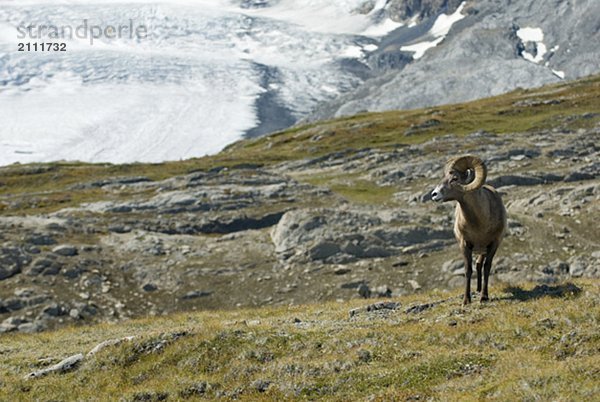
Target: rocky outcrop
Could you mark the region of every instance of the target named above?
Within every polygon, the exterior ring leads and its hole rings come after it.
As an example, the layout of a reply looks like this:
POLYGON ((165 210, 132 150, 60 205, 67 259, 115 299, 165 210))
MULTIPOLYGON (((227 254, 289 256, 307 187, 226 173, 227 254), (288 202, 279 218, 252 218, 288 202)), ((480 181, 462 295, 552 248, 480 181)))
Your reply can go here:
POLYGON ((390 228, 389 222, 386 223, 372 211, 350 210, 317 210, 311 209, 287 212, 272 232, 271 236, 275 246, 275 250, 284 261, 290 260, 296 262, 322 261, 328 263, 344 263, 353 262, 358 259, 379 258, 386 258, 406 252, 416 252, 420 250, 435 248, 443 248, 445 241, 452 238, 450 231, 437 231, 426 228, 410 226, 401 228, 390 228))

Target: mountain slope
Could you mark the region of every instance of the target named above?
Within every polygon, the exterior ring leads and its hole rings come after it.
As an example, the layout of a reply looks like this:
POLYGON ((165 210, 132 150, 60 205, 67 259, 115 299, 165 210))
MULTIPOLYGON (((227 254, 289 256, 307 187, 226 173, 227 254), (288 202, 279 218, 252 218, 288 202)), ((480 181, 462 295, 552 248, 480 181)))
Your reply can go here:
POLYGON ((600 147, 600 77, 595 77, 568 83, 521 91, 485 100, 430 109, 366 114, 299 127, 262 138, 240 141, 216 156, 161 164, 97 165, 78 163, 16 165, 0 169, 0 332, 35 332, 74 324, 79 325, 199 309, 227 309, 409 294, 434 289, 452 289, 463 286, 462 265, 452 234, 452 205, 427 202, 448 158, 468 152, 481 156, 489 166, 488 182, 501 190, 509 212, 509 231, 495 262, 492 283, 553 282, 579 277, 600 278, 599 227, 595 223, 600 212, 600 147))
MULTIPOLYGON (((496 95, 518 88, 530 88, 561 80, 577 78, 596 73, 600 68, 600 49, 597 45, 600 39, 596 16, 600 11, 600 3, 593 1, 557 1, 551 5, 530 0, 512 1, 488 1, 465 2, 459 10, 465 17, 453 24, 449 33, 437 46, 426 51, 424 55, 409 52, 415 60, 402 63, 402 69, 366 82, 355 91, 344 94, 332 103, 317 110, 313 118, 348 115, 363 111, 378 111, 431 106, 470 100, 496 95)), ((423 44, 435 42, 440 37, 434 26, 424 32, 423 28, 433 24, 425 19, 418 26, 404 27, 386 37, 379 49, 369 56, 372 65, 377 65, 380 59, 401 59, 407 47, 406 38, 414 37, 410 43, 423 44)), ((457 2, 448 5, 448 11, 456 10, 457 2)), ((425 0, 420 6, 432 3, 425 0)), ((434 14, 434 22, 441 18, 434 14)))
POLYGON ((429 293, 373 305, 363 301, 213 313, 207 312, 148 319, 121 324, 90 327, 83 330, 72 329, 32 336, 15 335, 3 336, 1 349, 3 378, 0 382, 0 400, 104 400, 147 401, 196 399, 275 400, 460 400, 594 400, 600 392, 597 379, 600 361, 597 322, 600 315, 600 290, 597 281, 578 281, 554 286, 493 287, 491 303, 462 308, 458 294, 429 293), (39 373, 69 356, 78 363, 64 368, 63 372, 39 373))

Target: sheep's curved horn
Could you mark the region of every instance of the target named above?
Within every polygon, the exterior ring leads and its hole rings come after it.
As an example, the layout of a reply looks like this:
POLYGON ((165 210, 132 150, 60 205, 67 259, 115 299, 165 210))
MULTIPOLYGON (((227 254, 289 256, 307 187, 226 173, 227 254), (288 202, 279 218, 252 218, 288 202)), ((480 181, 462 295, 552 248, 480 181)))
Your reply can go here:
POLYGON ((485 163, 479 158, 471 155, 467 155, 450 160, 446 165, 446 172, 453 170, 463 173, 472 168, 475 176, 472 182, 461 186, 463 191, 467 192, 476 190, 482 187, 486 180, 487 176, 487 169, 485 163))

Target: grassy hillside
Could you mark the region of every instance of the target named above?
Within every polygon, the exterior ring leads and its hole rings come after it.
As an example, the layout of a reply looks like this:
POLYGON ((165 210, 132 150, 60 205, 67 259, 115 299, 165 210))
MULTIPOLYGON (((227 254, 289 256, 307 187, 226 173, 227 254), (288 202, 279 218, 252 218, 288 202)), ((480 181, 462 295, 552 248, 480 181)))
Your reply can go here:
POLYGON ((584 79, 462 104, 417 110, 366 114, 296 127, 262 138, 237 142, 215 156, 176 162, 119 165, 66 162, 0 167, 0 212, 3 265, 17 269, 0 282, 0 328, 33 333, 41 321, 64 329, 36 334, 0 333, 0 400, 120 400, 143 401, 199 399, 274 400, 600 400, 600 305, 598 226, 597 138, 600 134, 600 75, 584 79), (510 216, 509 232, 494 266, 490 303, 461 306, 461 290, 438 290, 462 287, 461 267, 451 230, 452 205, 427 203, 422 198, 438 179, 442 161, 457 152, 485 152, 492 162, 493 178, 509 180, 503 189, 510 216), (336 247, 357 231, 355 222, 364 222, 364 251, 373 245, 385 251, 345 260, 311 257, 319 238, 307 229, 293 249, 308 251, 286 258, 277 253, 271 231, 279 222, 266 216, 302 211, 309 222, 329 219, 325 233, 336 247), (30 379, 26 376, 81 353, 84 359, 71 369, 30 379), (368 284, 398 297, 383 299, 358 299, 357 285, 368 284), (92 355, 87 355, 98 343, 127 338, 92 355), (402 238, 426 229, 420 241, 402 238), (235 226, 229 233, 210 228, 235 226), (248 230, 250 219, 264 222, 248 230), (119 324, 87 325, 110 320, 119 324), (333 219, 342 210, 348 218, 333 219), (157 316, 129 321, 129 317, 157 316), (206 311, 173 314, 194 309, 206 311))
POLYGON ((389 300, 385 308, 367 311, 367 301, 223 312, 206 312, 132 321, 118 325, 105 325, 32 335, 4 335, 0 348, 0 400, 133 400, 141 401, 227 398, 241 400, 482 400, 596 400, 600 395, 600 336, 597 329, 600 316, 600 286, 597 281, 577 281, 554 286, 494 287, 490 303, 461 307, 459 293, 431 293, 389 300), (26 374, 78 353, 85 354, 103 340, 127 337, 136 337, 87 357, 72 371, 31 379, 22 379, 26 374))

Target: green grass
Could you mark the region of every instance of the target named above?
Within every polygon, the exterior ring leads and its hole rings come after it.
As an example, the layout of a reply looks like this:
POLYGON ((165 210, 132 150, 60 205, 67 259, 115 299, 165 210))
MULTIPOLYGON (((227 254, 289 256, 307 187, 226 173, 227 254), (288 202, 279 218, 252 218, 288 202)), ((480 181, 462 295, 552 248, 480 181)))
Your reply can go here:
POLYGON ((190 398, 256 400, 404 400, 410 398, 441 400, 592 400, 599 395, 600 339, 596 326, 600 315, 600 284, 596 281, 578 281, 574 284, 561 284, 550 287, 492 288, 492 303, 461 307, 459 294, 431 293, 400 298, 402 308, 383 315, 362 312, 350 319, 348 309, 366 305, 368 301, 220 312, 206 312, 140 320, 31 335, 3 335, 0 348, 1 360, 0 400, 161 400, 181 400, 190 398), (22 379, 27 372, 76 353, 84 353, 103 340, 135 335, 135 340, 107 348, 94 357, 86 358, 77 370, 33 380, 22 379), (440 299, 447 301, 419 314, 408 314, 403 311, 409 305, 440 299))

